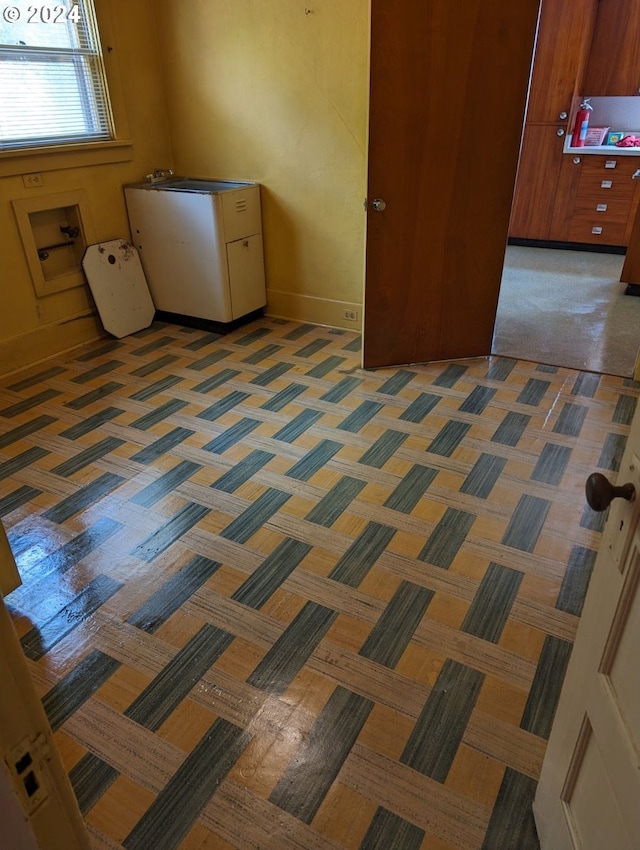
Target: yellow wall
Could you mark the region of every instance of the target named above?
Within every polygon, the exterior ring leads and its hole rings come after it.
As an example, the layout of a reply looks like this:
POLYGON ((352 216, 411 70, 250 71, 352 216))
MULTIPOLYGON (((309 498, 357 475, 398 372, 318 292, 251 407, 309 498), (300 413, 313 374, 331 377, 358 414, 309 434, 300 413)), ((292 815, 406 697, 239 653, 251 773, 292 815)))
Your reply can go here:
POLYGON ((190 176, 254 180, 261 183, 269 314, 352 328, 360 327, 364 266, 364 256, 368 79, 368 0, 212 0, 156 0, 156 8, 176 172, 190 176), (358 322, 344 321, 345 310, 358 311, 358 322))
POLYGON ((129 232, 122 185, 140 179, 155 167, 171 166, 171 151, 161 67, 157 44, 156 21, 152 0, 97 0, 103 42, 105 53, 114 99, 124 115, 120 133, 132 140, 132 146, 110 150, 106 156, 126 161, 91 165, 93 154, 82 151, 50 156, 0 157, 0 371, 9 372, 100 335, 102 331, 87 284, 58 293, 37 297, 31 278, 11 201, 79 189, 86 190, 96 241, 128 236, 129 232), (22 174, 41 172, 43 187, 24 188, 22 174))

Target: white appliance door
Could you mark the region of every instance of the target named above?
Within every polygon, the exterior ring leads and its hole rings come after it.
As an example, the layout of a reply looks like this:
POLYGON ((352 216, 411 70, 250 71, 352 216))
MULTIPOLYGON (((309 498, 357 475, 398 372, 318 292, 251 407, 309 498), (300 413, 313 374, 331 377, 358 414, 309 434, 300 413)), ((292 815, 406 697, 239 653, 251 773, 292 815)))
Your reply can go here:
POLYGON ((263 250, 262 237, 260 233, 231 243, 226 246, 228 263, 233 319, 239 318, 265 306, 266 299, 263 250))
POLYGON ((156 309, 163 311, 228 323, 232 317, 225 247, 221 227, 221 218, 216 208, 219 196, 209 194, 163 190, 138 189, 127 187, 125 193, 134 243, 138 249, 149 287, 156 309))
POLYGON ((117 239, 88 246, 82 260, 82 266, 98 310, 104 328, 118 339, 148 327, 153 321, 155 309, 137 252, 131 244, 122 239, 117 239))

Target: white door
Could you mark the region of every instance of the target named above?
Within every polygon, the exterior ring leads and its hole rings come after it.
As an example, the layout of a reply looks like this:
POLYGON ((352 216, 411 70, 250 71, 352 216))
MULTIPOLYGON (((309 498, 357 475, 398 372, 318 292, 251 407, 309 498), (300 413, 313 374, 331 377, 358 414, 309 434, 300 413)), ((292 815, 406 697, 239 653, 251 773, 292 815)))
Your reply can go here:
MULTIPOLYGON (((62 850, 90 850, 90 840, 42 704, 30 675, 28 666, 3 598, 0 592, 0 763, 0 821, 1 847, 13 850, 62 850)), ((0 522, 0 575, 18 576, 14 558, 0 522)))
POLYGON ((618 498, 612 502, 553 726, 534 803, 534 813, 542 850, 640 850, 640 413, 636 413, 617 479, 618 485, 633 482, 637 497, 631 502, 618 498))

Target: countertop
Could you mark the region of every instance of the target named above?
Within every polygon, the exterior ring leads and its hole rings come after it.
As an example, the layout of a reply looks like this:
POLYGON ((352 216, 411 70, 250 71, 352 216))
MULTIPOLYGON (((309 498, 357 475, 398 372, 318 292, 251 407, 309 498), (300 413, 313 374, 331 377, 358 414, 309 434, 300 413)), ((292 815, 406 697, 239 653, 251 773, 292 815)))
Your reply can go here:
POLYGON ((563 152, 564 154, 579 155, 593 155, 630 156, 640 157, 640 147, 628 148, 617 147, 613 145, 588 146, 578 147, 570 147, 571 136, 567 134, 563 152))

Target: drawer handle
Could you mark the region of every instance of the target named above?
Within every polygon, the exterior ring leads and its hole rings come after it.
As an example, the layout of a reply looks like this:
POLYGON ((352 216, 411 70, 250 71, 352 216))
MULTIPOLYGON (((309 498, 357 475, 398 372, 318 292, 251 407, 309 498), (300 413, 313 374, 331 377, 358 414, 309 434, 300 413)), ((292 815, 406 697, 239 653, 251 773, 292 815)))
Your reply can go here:
POLYGON ((604 212, 607 210, 608 206, 607 204, 597 204, 596 207, 596 211, 600 212, 604 212))
POLYGON ((609 180, 603 180, 601 183, 601 188, 612 188, 613 184, 613 181, 609 180))
POLYGON ((597 235, 598 235, 602 234, 603 230, 603 228, 599 226, 592 227, 592 231, 591 229, 592 234, 597 235))
POLYGON ((616 168, 617 166, 617 161, 615 160, 609 160, 605 161, 605 168, 608 169, 616 168))

